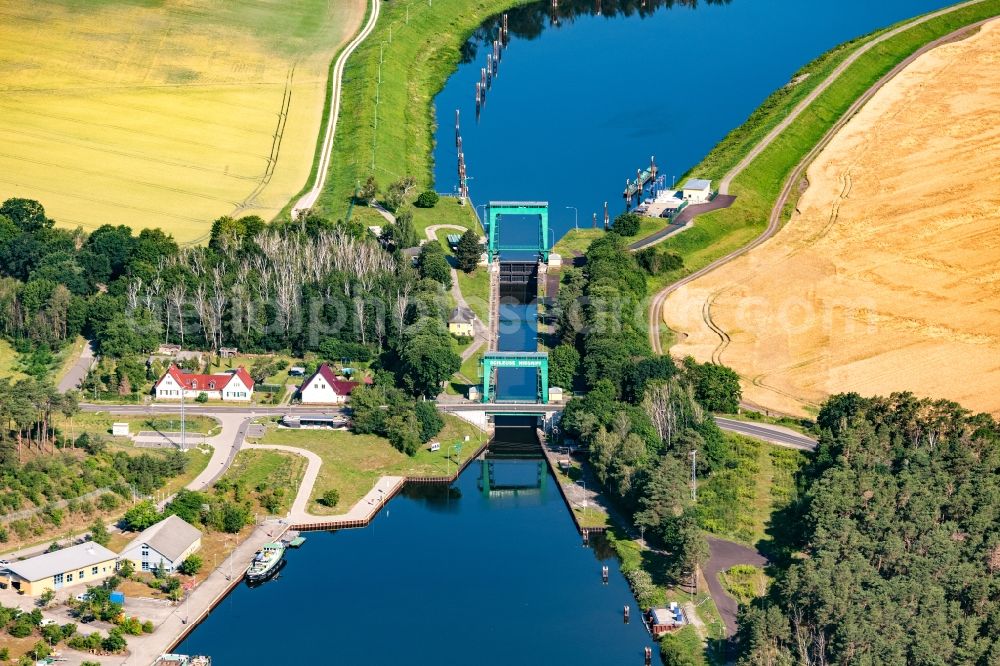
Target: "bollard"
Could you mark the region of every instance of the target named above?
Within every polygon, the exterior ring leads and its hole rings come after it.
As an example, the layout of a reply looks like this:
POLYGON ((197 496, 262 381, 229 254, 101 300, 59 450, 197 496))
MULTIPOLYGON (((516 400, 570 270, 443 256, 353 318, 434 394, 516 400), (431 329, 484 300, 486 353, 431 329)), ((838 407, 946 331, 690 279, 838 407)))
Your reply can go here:
POLYGON ((629 605, 626 604, 624 607, 624 623, 628 625, 630 618, 630 609, 629 605))
POLYGON ((645 664, 646 666, 650 666, 652 662, 652 649, 648 646, 644 648, 645 664))
POLYGON ((607 565, 602 566, 602 579, 605 584, 607 584, 609 579, 609 569, 607 565))

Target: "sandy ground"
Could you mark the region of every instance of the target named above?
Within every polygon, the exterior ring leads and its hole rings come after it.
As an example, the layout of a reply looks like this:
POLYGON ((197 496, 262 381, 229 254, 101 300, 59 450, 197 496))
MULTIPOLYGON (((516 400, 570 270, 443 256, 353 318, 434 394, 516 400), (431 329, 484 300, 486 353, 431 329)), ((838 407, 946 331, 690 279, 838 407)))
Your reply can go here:
POLYGON ((800 414, 819 404, 827 395, 845 390, 877 395, 906 389, 921 395, 954 400, 971 409, 1000 415, 1000 21, 993 21, 972 38, 930 51, 891 82, 848 124, 808 170, 809 186, 789 224, 768 243, 670 296, 665 307, 667 325, 683 335, 671 352, 708 361, 714 356, 743 376, 745 399, 771 409, 800 414), (732 338, 720 353, 720 338, 704 321, 704 312, 732 338))

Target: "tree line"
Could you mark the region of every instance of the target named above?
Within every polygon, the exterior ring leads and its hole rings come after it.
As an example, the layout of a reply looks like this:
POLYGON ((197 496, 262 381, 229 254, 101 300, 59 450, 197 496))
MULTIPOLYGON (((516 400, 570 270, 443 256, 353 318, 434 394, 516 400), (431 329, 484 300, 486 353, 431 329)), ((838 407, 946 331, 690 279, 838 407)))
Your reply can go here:
POLYGON ((1000 664, 1000 425, 988 415, 971 413, 952 402, 921 399, 902 393, 865 399, 856 394, 835 395, 824 404, 817 420, 822 432, 815 457, 802 473, 801 502, 784 516, 786 557, 774 566, 776 581, 768 595, 741 611, 739 637, 741 664, 1000 664))
POLYGON ((567 404, 561 423, 564 435, 590 450, 590 459, 598 477, 611 498, 654 545, 672 552, 670 575, 679 580, 687 577, 707 556, 707 544, 700 531, 697 512, 689 491, 690 459, 694 451, 700 476, 727 465, 732 454, 710 411, 734 411, 741 392, 734 372, 721 366, 702 365, 689 360, 678 366, 670 357, 655 357, 649 347, 644 317, 634 315, 642 310, 647 287, 644 273, 620 234, 608 234, 594 241, 587 250, 584 268, 564 270, 555 312, 558 342, 551 354, 552 371, 560 381, 587 391, 583 397, 574 398, 567 404))
POLYGON ((81 333, 94 340, 102 357, 126 359, 149 353, 166 341, 208 351, 230 346, 249 352, 288 351, 299 356, 311 351, 329 358, 375 358, 378 366, 393 371, 413 395, 430 395, 458 366, 446 328, 450 274, 400 261, 397 247, 381 245, 360 223, 346 223, 308 214, 295 221, 268 223, 255 216, 216 219, 207 246, 181 247, 164 231, 147 229, 135 235, 129 227, 105 225, 90 233, 56 227, 38 201, 10 198, 0 206, 0 333, 25 354, 37 349, 56 350, 81 333), (435 364, 438 374, 425 371, 424 360, 435 364))

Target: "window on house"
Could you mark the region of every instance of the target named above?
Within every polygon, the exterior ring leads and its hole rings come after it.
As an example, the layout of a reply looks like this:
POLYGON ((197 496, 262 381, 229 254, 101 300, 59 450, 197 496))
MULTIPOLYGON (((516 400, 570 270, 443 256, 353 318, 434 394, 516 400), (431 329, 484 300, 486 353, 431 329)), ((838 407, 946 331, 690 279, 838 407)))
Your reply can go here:
POLYGON ((71 573, 67 573, 65 576, 66 582, 72 582, 73 580, 73 574, 71 573))
POLYGON ((78 573, 78 577, 79 579, 83 579, 85 575, 85 571, 84 570, 80 570, 78 573))
POLYGON ((148 561, 143 561, 141 564, 141 570, 144 571, 149 571, 150 567, 148 561))
POLYGON ((95 567, 92 567, 91 574, 94 575, 98 575, 98 573, 99 571, 97 566, 93 566, 95 567))

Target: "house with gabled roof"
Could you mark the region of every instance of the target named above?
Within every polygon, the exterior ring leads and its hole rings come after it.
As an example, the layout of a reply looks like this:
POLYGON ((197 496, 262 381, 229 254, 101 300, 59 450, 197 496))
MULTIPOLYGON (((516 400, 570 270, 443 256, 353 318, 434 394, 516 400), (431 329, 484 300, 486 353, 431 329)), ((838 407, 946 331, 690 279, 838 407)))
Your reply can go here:
POLYGON ((350 394, 359 384, 336 376, 334 372, 326 363, 320 365, 315 373, 302 383, 299 389, 299 399, 304 404, 342 404, 346 402, 350 394))
POLYGON ((217 374, 198 374, 185 372, 172 364, 154 386, 154 397, 158 400, 180 400, 182 396, 193 400, 203 393, 210 399, 229 401, 249 402, 253 398, 254 381, 242 366, 233 371, 217 374))
POLYGON ((160 568, 169 573, 174 571, 186 558, 200 548, 202 534, 199 530, 176 515, 171 515, 149 527, 134 538, 120 553, 119 560, 129 560, 137 570, 150 571, 160 568))

